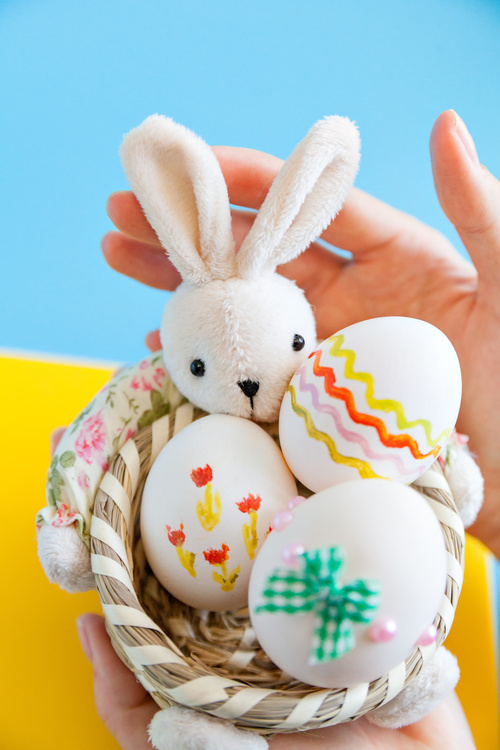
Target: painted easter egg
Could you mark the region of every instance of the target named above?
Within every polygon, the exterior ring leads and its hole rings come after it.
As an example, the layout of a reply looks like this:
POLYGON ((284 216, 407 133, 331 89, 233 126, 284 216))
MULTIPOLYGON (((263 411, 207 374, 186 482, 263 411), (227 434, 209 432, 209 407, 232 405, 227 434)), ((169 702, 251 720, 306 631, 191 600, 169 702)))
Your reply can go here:
POLYGON ((409 657, 417 643, 429 644, 437 637, 433 622, 444 595, 446 583, 446 554, 444 536, 437 518, 424 497, 412 489, 389 481, 372 479, 342 483, 314 495, 289 513, 288 523, 279 522, 262 546, 253 568, 249 591, 249 607, 252 624, 262 648, 280 668, 298 680, 320 687, 337 688, 348 687, 377 679, 409 657))
POLYGON ((250 572, 256 554, 269 531, 271 520, 297 492, 295 482, 275 442, 264 430, 249 420, 226 415, 209 415, 188 425, 169 441, 158 455, 148 475, 143 494, 141 512, 141 534, 147 560, 160 583, 179 600, 195 608, 217 611, 229 610, 246 605, 250 572))
POLYGON ((461 374, 457 355, 451 343, 440 330, 425 322, 404 317, 387 317, 363 321, 343 329, 319 345, 293 376, 283 401, 280 414, 280 441, 285 458, 295 476, 307 487, 316 492, 337 483, 362 478, 387 478, 406 485, 412 483, 434 462, 450 436, 457 418, 461 399, 461 374))

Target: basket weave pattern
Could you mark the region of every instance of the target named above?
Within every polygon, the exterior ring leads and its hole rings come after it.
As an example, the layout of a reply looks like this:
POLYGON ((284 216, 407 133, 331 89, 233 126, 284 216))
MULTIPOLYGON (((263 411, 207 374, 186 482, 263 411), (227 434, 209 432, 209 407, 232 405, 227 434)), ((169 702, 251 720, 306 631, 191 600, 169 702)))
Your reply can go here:
POLYGON ((116 651, 162 709, 174 703, 194 708, 231 721, 241 728, 250 728, 264 735, 323 727, 356 718, 394 698, 412 678, 418 674, 444 640, 452 624, 463 578, 464 532, 449 487, 437 462, 412 486, 425 495, 439 520, 444 533, 448 562, 446 589, 435 622, 439 636, 432 646, 416 647, 408 659, 377 680, 344 689, 317 688, 295 681, 274 665, 257 643, 246 609, 225 613, 210 613, 194 610, 168 594, 155 578, 145 560, 139 533, 140 505, 144 483, 152 463, 165 443, 184 426, 202 415, 186 403, 174 412, 142 430, 125 444, 112 463, 96 496, 91 529, 92 566, 106 619, 107 628, 116 651))

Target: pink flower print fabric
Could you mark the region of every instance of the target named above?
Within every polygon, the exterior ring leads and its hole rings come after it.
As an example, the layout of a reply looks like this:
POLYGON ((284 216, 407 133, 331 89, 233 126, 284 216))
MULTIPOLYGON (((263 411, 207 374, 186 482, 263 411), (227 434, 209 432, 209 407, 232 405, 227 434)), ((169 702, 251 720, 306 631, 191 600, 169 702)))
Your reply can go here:
POLYGON ((91 465, 95 461, 101 461, 101 465, 108 463, 102 460, 106 450, 106 431, 103 419, 103 411, 102 409, 95 415, 90 417, 84 421, 78 437, 75 442, 75 451, 87 464, 91 465))
POLYGON ((108 470, 110 461, 119 451, 124 443, 144 427, 174 410, 185 400, 172 382, 164 364, 161 354, 156 353, 132 366, 120 370, 68 427, 60 441, 49 469, 47 487, 47 505, 37 515, 37 525, 47 524, 57 527, 75 524, 84 542, 89 545, 89 530, 95 494, 104 474, 108 470))
POLYGON ((69 508, 65 503, 61 503, 57 511, 54 519, 52 525, 56 527, 64 527, 75 523, 76 518, 77 514, 69 509, 69 508))

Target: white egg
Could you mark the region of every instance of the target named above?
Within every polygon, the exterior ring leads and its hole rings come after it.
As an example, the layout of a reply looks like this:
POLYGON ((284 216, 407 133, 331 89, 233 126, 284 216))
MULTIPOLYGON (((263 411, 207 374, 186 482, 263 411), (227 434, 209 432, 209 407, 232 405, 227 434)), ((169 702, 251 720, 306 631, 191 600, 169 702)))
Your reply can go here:
POLYGON ((178 599, 196 608, 217 611, 229 610, 246 605, 250 573, 255 555, 269 531, 270 521, 296 493, 295 482, 275 442, 264 430, 249 420, 226 415, 209 415, 190 424, 169 441, 159 454, 150 471, 144 489, 141 511, 141 535, 147 559, 159 582, 178 599))
POLYGON ((409 657, 417 642, 432 624, 444 595, 446 582, 446 554, 444 536, 437 518, 424 497, 412 489, 385 480, 359 480, 340 484, 311 497, 296 508, 286 524, 282 522, 266 539, 253 568, 249 592, 250 617, 261 647, 280 668, 297 679, 319 687, 342 688, 377 679, 409 657))
POLYGON ((284 456, 294 475, 307 487, 316 492, 340 482, 363 478, 387 478, 406 485, 412 483, 433 463, 448 440, 457 419, 461 397, 461 374, 457 355, 451 343, 441 331, 426 322, 402 317, 389 317, 369 320, 347 327, 323 342, 297 370, 284 397, 280 414, 280 442, 284 456))

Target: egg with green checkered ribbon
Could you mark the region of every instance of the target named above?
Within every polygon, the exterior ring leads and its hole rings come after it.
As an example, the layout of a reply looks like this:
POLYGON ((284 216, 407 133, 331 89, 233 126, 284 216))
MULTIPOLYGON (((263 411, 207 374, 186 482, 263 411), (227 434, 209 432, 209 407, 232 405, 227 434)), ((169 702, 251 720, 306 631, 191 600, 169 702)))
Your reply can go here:
POLYGON ((249 606, 252 623, 262 648, 281 669, 300 681, 320 687, 333 688, 348 687, 380 678, 410 655, 423 633, 428 633, 443 598, 446 584, 446 554, 444 537, 438 520, 424 497, 412 489, 386 480, 369 479, 348 482, 324 490, 298 505, 277 523, 260 550, 252 571, 249 592, 249 606))

